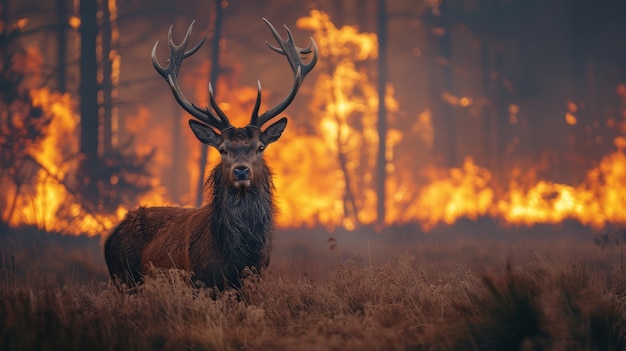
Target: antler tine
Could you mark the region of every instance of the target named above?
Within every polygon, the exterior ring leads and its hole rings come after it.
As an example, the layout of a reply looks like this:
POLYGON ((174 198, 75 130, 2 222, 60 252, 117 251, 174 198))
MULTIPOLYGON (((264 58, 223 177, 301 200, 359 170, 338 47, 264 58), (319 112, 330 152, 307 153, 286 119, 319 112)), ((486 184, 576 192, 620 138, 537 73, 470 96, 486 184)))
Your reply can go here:
POLYGON ((250 125, 256 126, 258 122, 258 112, 260 107, 262 91, 261 89, 261 85, 260 81, 257 81, 257 95, 255 103, 252 114, 250 125))
POLYGON ((198 107, 186 99, 179 85, 177 78, 183 60, 198 51, 206 39, 206 36, 202 38, 198 44, 188 51, 185 50, 189 40, 195 21, 192 21, 188 28, 184 38, 180 44, 175 44, 172 37, 172 26, 170 26, 168 33, 168 41, 170 53, 170 58, 167 60, 168 64, 165 68, 159 64, 156 56, 156 52, 159 41, 156 41, 153 47, 151 56, 153 65, 155 69, 168 83, 176 100, 183 109, 199 120, 221 131, 232 126, 225 115, 219 108, 214 100, 213 94, 211 89, 210 94, 211 104, 218 114, 219 118, 214 115, 208 108, 204 109, 198 107))
POLYGON ((315 42, 312 37, 307 48, 301 48, 296 46, 291 32, 287 26, 285 26, 288 35, 287 40, 283 39, 270 22, 266 19, 262 18, 269 28, 280 47, 280 48, 267 43, 268 47, 274 51, 286 57, 294 74, 294 82, 291 91, 283 101, 271 109, 258 116, 258 105, 260 105, 261 95, 261 91, 260 82, 258 85, 258 92, 254 110, 251 119, 250 124, 261 128, 266 122, 275 117, 288 107, 295 97, 304 78, 313 68, 317 64, 318 50, 315 42), (301 55, 313 53, 313 56, 308 64, 302 63, 301 55))
POLYGON ((211 83, 209 83, 209 93, 210 103, 213 109, 218 115, 219 118, 225 127, 232 127, 232 125, 229 120, 227 116, 225 114, 221 109, 217 103, 214 96, 213 88, 211 83))

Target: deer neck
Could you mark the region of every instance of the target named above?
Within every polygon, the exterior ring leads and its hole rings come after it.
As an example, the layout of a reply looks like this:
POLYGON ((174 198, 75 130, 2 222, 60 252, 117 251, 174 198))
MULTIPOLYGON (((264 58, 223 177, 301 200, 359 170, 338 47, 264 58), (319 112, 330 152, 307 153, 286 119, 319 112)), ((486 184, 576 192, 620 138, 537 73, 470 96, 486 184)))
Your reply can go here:
POLYGON ((212 187, 212 200, 210 204, 212 208, 211 223, 211 233, 214 237, 216 245, 215 249, 219 251, 232 267, 242 268, 246 266, 253 266, 259 268, 269 251, 270 237, 273 227, 275 208, 272 196, 272 188, 271 178, 267 169, 267 181, 255 186, 242 190, 230 187, 219 186, 222 182, 222 176, 221 167, 217 167, 212 173, 210 180, 212 187))

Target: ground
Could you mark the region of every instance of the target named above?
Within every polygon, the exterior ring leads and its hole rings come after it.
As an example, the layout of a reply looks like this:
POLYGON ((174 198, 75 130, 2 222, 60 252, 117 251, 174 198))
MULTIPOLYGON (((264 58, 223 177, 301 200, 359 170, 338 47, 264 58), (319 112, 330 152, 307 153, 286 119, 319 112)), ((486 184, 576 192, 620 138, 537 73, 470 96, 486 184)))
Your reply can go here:
POLYGON ((497 229, 494 234, 477 227, 447 228, 435 233, 423 234, 412 228, 394 228, 378 234, 364 230, 357 233, 337 232, 332 235, 319 231, 280 231, 275 244, 273 262, 262 277, 251 275, 241 290, 218 294, 189 282, 188 274, 178 271, 160 271, 142 287, 132 293, 120 292, 110 284, 97 238, 66 236, 40 232, 32 229, 4 230, 0 236, 0 350, 148 350, 515 350, 622 350, 626 348, 626 279, 621 244, 617 242, 602 247, 585 228, 564 225, 560 227, 497 229))

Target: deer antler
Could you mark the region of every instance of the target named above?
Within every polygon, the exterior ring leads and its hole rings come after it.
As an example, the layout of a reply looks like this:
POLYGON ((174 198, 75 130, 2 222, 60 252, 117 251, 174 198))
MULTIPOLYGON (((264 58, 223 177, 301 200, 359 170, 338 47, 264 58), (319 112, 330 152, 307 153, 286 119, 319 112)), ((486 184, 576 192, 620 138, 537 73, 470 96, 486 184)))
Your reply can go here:
POLYGON ((261 101, 261 85, 258 81, 258 92, 254 108, 251 117, 250 124, 259 128, 286 109, 294 99, 305 76, 313 69, 317 61, 318 55, 318 49, 315 42, 312 37, 307 48, 300 48, 295 45, 291 32, 287 26, 285 26, 288 36, 287 40, 283 39, 272 25, 267 19, 263 18, 263 20, 268 26, 280 46, 280 48, 274 46, 266 42, 269 48, 286 57, 294 74, 294 81, 292 89, 285 99, 277 105, 259 116, 258 113, 261 101), (305 55, 313 52, 313 56, 308 64, 304 64, 301 59, 301 55, 305 55))
POLYGON ((158 62, 156 58, 156 50, 159 42, 157 41, 154 46, 151 54, 153 65, 158 73, 167 81, 178 103, 189 113, 201 121, 221 131, 232 126, 227 117, 219 107, 215 100, 211 84, 209 84, 209 91, 210 103, 217 116, 214 115, 208 108, 204 109, 198 107, 186 99, 181 90, 177 78, 183 60, 197 52, 207 38, 205 37, 194 47, 190 51, 185 51, 195 21, 192 21, 182 42, 177 46, 172 39, 172 26, 170 26, 168 34, 168 39, 170 51, 170 56, 167 67, 162 67, 158 62))

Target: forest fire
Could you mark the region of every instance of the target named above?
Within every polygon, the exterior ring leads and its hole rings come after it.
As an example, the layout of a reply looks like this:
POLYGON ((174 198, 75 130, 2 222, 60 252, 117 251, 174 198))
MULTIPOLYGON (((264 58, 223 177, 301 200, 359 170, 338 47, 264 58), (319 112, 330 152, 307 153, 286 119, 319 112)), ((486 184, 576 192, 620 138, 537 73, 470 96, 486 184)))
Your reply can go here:
POLYGON ((624 210, 626 202, 626 156, 625 151, 626 139, 622 137, 617 137, 614 142, 617 150, 610 154, 603 157, 598 166, 588 171, 583 182, 577 186, 573 186, 541 180, 532 185, 525 187, 520 186, 517 182, 512 181, 503 200, 498 201, 496 213, 509 223, 529 225, 536 223, 558 223, 566 219, 576 220, 583 224, 597 228, 601 228, 608 223, 626 223, 626 211, 624 210))
POLYGON ((115 214, 109 215, 97 214, 86 209, 81 205, 79 195, 70 193, 67 182, 71 182, 71 178, 76 171, 74 162, 67 157, 76 156, 78 151, 78 141, 76 135, 76 129, 78 125, 78 118, 74 110, 75 104, 69 95, 55 93, 45 88, 32 90, 31 95, 34 106, 40 107, 52 115, 52 121, 48 127, 48 134, 38 145, 34 145, 28 152, 34 161, 32 168, 37 169, 33 181, 33 189, 27 192, 19 193, 19 189, 13 189, 4 193, 7 197, 14 196, 14 198, 4 202, 12 205, 3 215, 11 226, 28 225, 35 225, 44 230, 64 232, 72 234, 91 233, 95 234, 104 227, 112 226, 118 218, 115 214))
MULTIPOLYGON (((278 222, 281 228, 292 228, 321 226, 331 230, 339 226, 350 230, 375 223, 377 197, 374 184, 378 136, 376 127, 378 98, 369 64, 379 55, 375 33, 361 33, 356 26, 336 27, 323 12, 313 11, 297 22, 298 28, 312 31, 320 51, 319 67, 310 96, 305 93, 299 99, 309 98, 309 119, 290 118, 290 124, 278 147, 267 152, 268 162, 274 171, 280 211, 278 222)), ((413 150, 396 147, 405 138, 419 138, 427 145, 432 144, 432 125, 428 112, 418 116, 419 126, 411 130, 393 129, 393 121, 401 107, 394 96, 394 88, 389 84, 385 100, 391 123, 387 139, 387 173, 386 224, 417 223, 425 232, 441 224, 452 224, 462 218, 474 219, 489 217, 510 225, 558 224, 565 220, 574 220, 594 228, 601 228, 609 224, 626 224, 626 138, 619 137, 614 140, 615 151, 603 157, 595 167, 587 171, 583 182, 577 185, 562 184, 545 179, 524 179, 519 169, 512 172, 507 184, 498 184, 493 175, 501 171, 484 168, 469 157, 457 168, 443 168, 428 164, 419 165, 419 169, 408 169, 403 160, 410 159, 413 150)), ((53 116, 46 138, 28 152, 37 165, 34 188, 10 199, 19 189, 2 192, 14 209, 2 209, 2 216, 11 226, 34 225, 44 229, 73 234, 99 234, 111 227, 130 209, 122 204, 114 211, 103 213, 99 208, 85 208, 80 195, 69 190, 77 171, 77 160, 67 159, 78 154, 78 119, 75 103, 69 95, 40 89, 31 91, 34 103, 53 116)), ((141 107, 136 116, 126 118, 125 130, 135 136, 136 153, 146 155, 159 148, 153 158, 151 190, 143 195, 136 205, 192 205, 195 199, 194 185, 198 177, 198 144, 195 138, 183 138, 189 153, 182 178, 190 184, 188 194, 173 200, 161 180, 172 165, 172 156, 168 153, 175 141, 167 127, 149 124, 150 111, 141 107)), ((256 90, 251 87, 243 88, 222 78, 218 86, 237 99, 220 104, 228 116, 247 116, 255 100, 256 90)), ((206 96, 195 96, 202 105, 208 98, 207 79, 197 79, 190 83, 206 96)), ((193 76, 208 77, 208 63, 193 76)), ((574 125, 575 117, 569 112, 564 123, 574 125)), ((181 113, 180 128, 186 128, 187 117, 181 113)), ((210 157, 211 168, 217 157, 210 157)), ((233 123, 242 124, 235 117, 233 123)))

